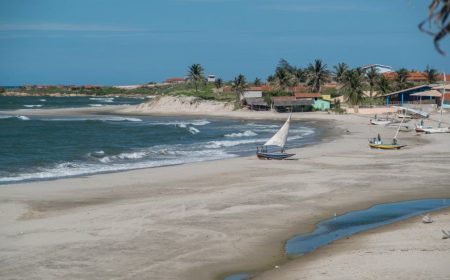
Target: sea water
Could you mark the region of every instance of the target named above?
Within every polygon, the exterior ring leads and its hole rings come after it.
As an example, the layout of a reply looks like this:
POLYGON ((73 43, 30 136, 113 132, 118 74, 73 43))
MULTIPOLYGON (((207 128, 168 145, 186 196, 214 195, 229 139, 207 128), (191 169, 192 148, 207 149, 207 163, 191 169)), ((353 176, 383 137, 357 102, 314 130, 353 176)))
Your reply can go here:
MULTIPOLYGON (((24 181, 49 179, 151 167, 155 167, 244 156, 255 154, 256 146, 264 144, 282 125, 284 121, 253 121, 210 118, 113 116, 103 115, 77 116, 47 116, 17 115, 3 111, 0 115, 0 184, 4 184, 24 181)), ((309 124, 292 121, 288 142, 288 147, 298 147, 319 141, 321 130, 309 124)))
POLYGON ((106 105, 132 105, 142 103, 144 98, 120 97, 111 96, 103 97, 75 96, 58 97, 50 96, 0 96, 0 111, 6 110, 27 109, 43 109, 66 108, 95 107, 102 107, 106 105))

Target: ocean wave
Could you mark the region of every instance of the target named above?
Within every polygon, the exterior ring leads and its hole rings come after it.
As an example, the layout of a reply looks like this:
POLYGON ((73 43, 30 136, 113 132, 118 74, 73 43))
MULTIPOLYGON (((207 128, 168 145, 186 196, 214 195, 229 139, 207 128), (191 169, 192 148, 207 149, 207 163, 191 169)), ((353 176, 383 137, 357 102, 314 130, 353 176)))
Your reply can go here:
POLYGON ((29 108, 33 108, 37 107, 38 108, 44 106, 42 105, 22 105, 25 107, 29 108))
POLYGON ((245 140, 239 140, 233 141, 229 140, 217 141, 212 141, 208 142, 205 146, 207 148, 215 148, 230 147, 239 145, 244 144, 258 143, 262 143, 268 140, 269 139, 247 139, 245 140))
POLYGON ((65 121, 69 122, 84 121, 95 121, 114 122, 142 122, 142 119, 130 117, 81 117, 83 118, 75 117, 70 117, 68 118, 49 118, 39 119, 42 121, 65 121))
POLYGON ((151 124, 156 125, 165 125, 172 126, 174 125, 180 127, 185 127, 189 125, 199 126, 203 126, 212 123, 206 120, 194 120, 192 121, 177 121, 159 122, 155 122, 151 124))
POLYGON ((109 117, 105 118, 101 118, 97 120, 107 121, 122 122, 122 121, 137 122, 142 122, 142 119, 130 117, 109 117))
POLYGON ((15 116, 7 115, 0 115, 0 119, 5 119, 12 118, 15 116))
MULTIPOLYGON (((75 162, 66 162, 57 164, 49 168, 42 168, 33 172, 17 174, 9 177, 1 177, 0 182, 5 183, 32 180, 46 179, 61 178, 84 175, 89 175, 99 173, 121 171, 135 169, 157 167, 174 165, 197 162, 229 158, 238 156, 233 154, 229 154, 220 150, 203 150, 199 151, 180 151, 177 154, 184 156, 172 157, 164 159, 118 163, 110 164, 110 162, 91 163, 75 162)), ((134 153, 123 153, 121 157, 137 157, 130 155, 134 153)))
POLYGON ((103 104, 89 104, 89 106, 94 107, 101 107, 105 105, 103 104))
POLYGON ((26 121, 31 119, 26 116, 17 116, 15 117, 21 120, 22 120, 26 121))
POLYGON ((114 98, 109 98, 103 97, 105 98, 99 97, 92 97, 94 98, 89 98, 90 100, 102 102, 108 103, 112 103, 114 102, 114 98))
POLYGON ((39 99, 39 101, 44 102, 48 101, 45 99, 39 99))
POLYGON ((258 135, 258 134, 250 130, 247 130, 247 131, 240 133, 234 133, 223 135, 226 137, 236 138, 243 137, 249 137, 258 135))
POLYGON ((192 134, 195 134, 193 135, 200 133, 200 130, 194 127, 188 127, 188 131, 192 134))

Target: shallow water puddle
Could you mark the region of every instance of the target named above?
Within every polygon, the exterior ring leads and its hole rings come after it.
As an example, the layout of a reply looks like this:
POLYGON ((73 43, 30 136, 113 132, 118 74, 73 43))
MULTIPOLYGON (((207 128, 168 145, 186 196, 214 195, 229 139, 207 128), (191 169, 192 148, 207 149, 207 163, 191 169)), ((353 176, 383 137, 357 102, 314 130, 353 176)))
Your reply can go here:
MULTIPOLYGON (((450 199, 425 199, 382 204, 376 205, 364 210, 353 211, 318 223, 314 231, 310 233, 295 236, 287 241, 284 248, 288 257, 297 257, 313 251, 318 248, 354 234, 397 222, 416 216, 439 210, 450 206, 450 199)), ((225 277, 225 280, 238 280, 249 279, 253 275, 245 274, 236 274, 225 277)))

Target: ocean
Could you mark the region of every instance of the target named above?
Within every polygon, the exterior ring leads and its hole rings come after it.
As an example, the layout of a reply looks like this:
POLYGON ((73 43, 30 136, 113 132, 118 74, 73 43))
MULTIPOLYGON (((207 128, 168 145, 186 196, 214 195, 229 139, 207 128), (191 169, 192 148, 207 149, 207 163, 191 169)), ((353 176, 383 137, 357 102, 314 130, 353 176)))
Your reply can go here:
POLYGON ((87 97, 81 96, 65 97, 43 96, 0 96, 0 110, 31 109, 44 109, 67 108, 94 107, 102 107, 106 105, 132 105, 142 103, 146 98, 117 97, 87 97))
MULTIPOLYGON (((214 118, 117 116, 103 115, 77 116, 32 116, 14 114, 14 111, 3 110, 0 114, 0 184, 6 184, 26 181, 43 180, 142 168, 163 166, 222 159, 255 154, 256 146, 265 143, 281 126, 284 121, 257 121, 214 118)), ((288 142, 288 147, 298 147, 319 141, 322 130, 308 123, 292 122, 288 142)), ((72 99, 59 99, 60 107, 73 107, 72 99)), ((92 102, 85 96, 86 100, 77 100, 78 104, 92 102)), ((21 100, 20 105, 29 101, 29 97, 22 97, 27 101, 21 100)), ((10 108, 22 106, 10 104, 10 108)))

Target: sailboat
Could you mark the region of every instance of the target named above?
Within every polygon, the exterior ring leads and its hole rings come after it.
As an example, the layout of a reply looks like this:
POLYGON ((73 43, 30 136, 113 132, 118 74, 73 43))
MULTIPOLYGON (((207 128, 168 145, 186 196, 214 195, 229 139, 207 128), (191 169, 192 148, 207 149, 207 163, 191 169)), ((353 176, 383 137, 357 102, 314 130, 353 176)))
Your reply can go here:
POLYGON ((424 128, 423 130, 426 134, 443 133, 450 133, 450 127, 441 127, 442 119, 442 113, 444 102, 446 77, 445 72, 443 76, 444 78, 442 86, 442 93, 440 111, 440 116, 439 123, 437 128, 424 128))
POLYGON ((400 145, 398 142, 397 137, 401 127, 405 118, 403 118, 399 125, 399 126, 391 144, 384 144, 379 134, 377 135, 379 136, 370 140, 369 141, 369 145, 371 148, 382 149, 389 149, 387 150, 397 149, 397 150, 402 148, 406 146, 407 145, 400 145))
POLYGON ((296 154, 291 154, 285 153, 284 148, 286 143, 290 125, 291 115, 289 115, 288 119, 276 134, 271 137, 262 147, 257 147, 257 151, 256 154, 259 159, 271 159, 282 160, 293 156, 296 154), (276 152, 268 151, 268 147, 272 146, 280 147, 282 151, 276 152))

